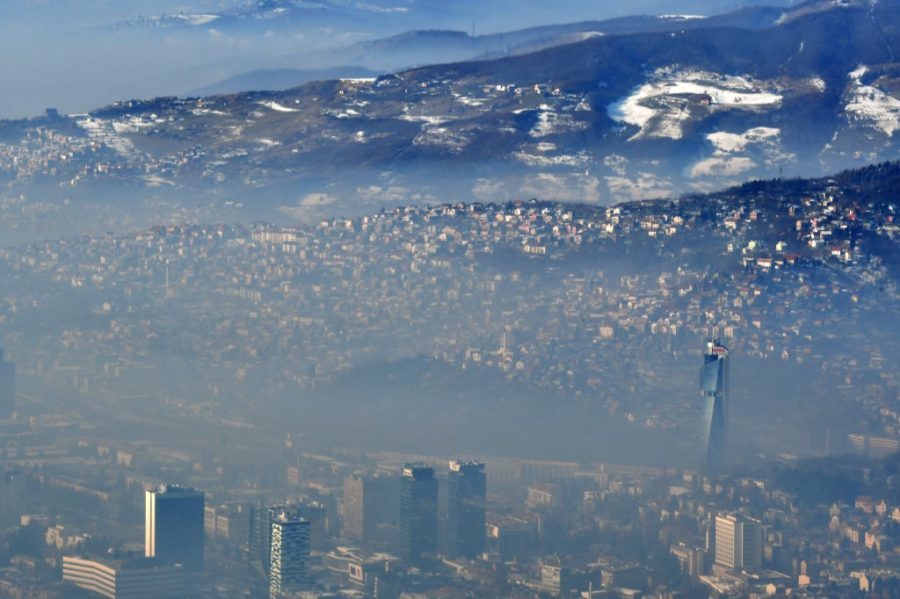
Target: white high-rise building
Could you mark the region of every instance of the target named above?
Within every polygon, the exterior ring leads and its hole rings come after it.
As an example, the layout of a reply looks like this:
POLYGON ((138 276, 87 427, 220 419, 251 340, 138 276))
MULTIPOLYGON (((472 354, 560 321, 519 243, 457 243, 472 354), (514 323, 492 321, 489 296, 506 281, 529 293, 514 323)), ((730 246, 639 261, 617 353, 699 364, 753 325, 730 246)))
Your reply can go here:
POLYGON ((160 564, 155 558, 138 558, 123 560, 101 561, 71 556, 64 556, 62 566, 62 580, 66 582, 109 599, 143 599, 180 598, 188 594, 183 568, 179 565, 160 564))
POLYGON ((715 532, 715 563, 729 569, 743 571, 755 571, 760 569, 762 564, 763 542, 763 528, 761 523, 754 519, 738 515, 718 515, 716 519, 715 532))
POLYGON ((310 522, 288 511, 282 511, 273 515, 271 521, 271 538, 269 580, 269 590, 271 599, 279 597, 283 593, 305 589, 309 585, 308 568, 310 545, 310 522))

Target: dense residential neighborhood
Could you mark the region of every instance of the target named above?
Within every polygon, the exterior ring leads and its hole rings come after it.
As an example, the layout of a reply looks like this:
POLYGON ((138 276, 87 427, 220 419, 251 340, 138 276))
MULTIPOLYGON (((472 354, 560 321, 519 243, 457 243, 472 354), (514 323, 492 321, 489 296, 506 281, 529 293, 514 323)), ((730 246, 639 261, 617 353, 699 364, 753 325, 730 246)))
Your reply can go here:
POLYGON ((504 380, 596 407, 647 430, 683 431, 694 420, 696 400, 690 376, 698 340, 715 333, 748 361, 747 368, 781 364, 791 372, 816 373, 807 391, 823 409, 831 399, 856 401, 858 412, 830 437, 834 447, 870 447, 865 436, 897 441, 896 375, 884 364, 898 340, 872 320, 875 314, 896 314, 895 205, 862 186, 823 180, 805 183, 750 184, 721 194, 670 201, 623 204, 609 208, 530 201, 501 204, 438 205, 384 210, 366 217, 324 220, 315 226, 162 226, 132 235, 83 237, 0 250, 4 281, 0 320, 7 331, 6 345, 26 371, 86 394, 129 392, 150 379, 171 400, 200 390, 215 397, 223 377, 262 406, 277 396, 321 389, 371 364, 424 357, 450 368, 497 372, 504 380), (14 331, 39 321, 47 331, 44 339, 23 338, 14 331), (93 317, 78 324, 65 320, 66 310, 87 309, 93 317), (831 351, 829 340, 838 336, 853 353, 831 351), (263 384, 275 390, 262 398, 251 391, 263 384), (658 401, 667 388, 680 391, 666 402, 658 401), (70 294, 65 306, 58 303, 62 291, 70 294))

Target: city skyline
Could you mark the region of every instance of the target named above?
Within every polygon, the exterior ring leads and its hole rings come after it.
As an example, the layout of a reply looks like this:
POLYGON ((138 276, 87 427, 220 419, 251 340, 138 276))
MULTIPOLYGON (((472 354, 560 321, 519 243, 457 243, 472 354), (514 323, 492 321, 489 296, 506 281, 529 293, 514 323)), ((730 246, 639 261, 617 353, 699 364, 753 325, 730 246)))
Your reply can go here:
POLYGON ((0 289, 0 599, 892 599, 900 597, 900 205, 900 0, 113 0, 0 2, 0 289))

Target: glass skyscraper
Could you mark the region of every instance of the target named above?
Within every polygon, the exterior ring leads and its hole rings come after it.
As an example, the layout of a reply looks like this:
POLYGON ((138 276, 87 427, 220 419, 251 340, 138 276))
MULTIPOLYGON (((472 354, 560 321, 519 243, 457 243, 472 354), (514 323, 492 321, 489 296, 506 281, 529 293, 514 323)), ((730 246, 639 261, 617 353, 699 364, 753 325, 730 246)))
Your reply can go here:
POLYGON ((201 570, 203 565, 204 547, 204 494, 200 491, 175 485, 162 485, 157 490, 146 491, 145 546, 145 557, 157 557, 162 563, 179 563, 187 570, 201 570))
POLYGON ((476 558, 485 551, 486 479, 483 463, 475 462, 451 461, 449 466, 448 483, 447 526, 447 549, 451 557, 476 558))
POLYGON ((400 523, 402 543, 402 557, 411 563, 419 563, 425 554, 435 554, 437 550, 438 526, 438 484, 433 468, 420 464, 408 464, 403 467, 401 480, 400 523))
POLYGON ((715 338, 707 342, 703 358, 703 365, 700 370, 700 389, 705 401, 703 426, 706 443, 703 468, 707 474, 718 474, 724 469, 727 459, 728 392, 729 388, 729 370, 728 349, 715 338))

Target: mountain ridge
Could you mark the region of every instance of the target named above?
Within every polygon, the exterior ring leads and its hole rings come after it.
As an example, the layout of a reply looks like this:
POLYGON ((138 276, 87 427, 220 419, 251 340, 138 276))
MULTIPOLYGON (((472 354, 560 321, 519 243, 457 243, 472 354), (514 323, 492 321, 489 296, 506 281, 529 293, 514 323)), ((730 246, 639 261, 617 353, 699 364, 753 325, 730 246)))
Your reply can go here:
POLYGON ((607 204, 627 199, 654 198, 719 188, 749 179, 802 174, 815 175, 900 157, 895 131, 900 130, 900 97, 893 49, 900 41, 900 13, 894 0, 865 7, 835 6, 764 29, 714 28, 602 36, 525 55, 422 67, 376 78, 313 82, 287 90, 196 98, 164 98, 116 103, 85 115, 3 123, 0 132, 17 157, 0 163, 0 172, 12 190, 41 189, 48 199, 99 197, 124 187, 126 199, 145 193, 159 203, 183 205, 186 193, 218 211, 224 201, 242 205, 241 214, 251 218, 316 218, 332 209, 360 215, 374 206, 445 200, 502 201, 524 196, 607 204), (31 140, 46 130, 57 136, 36 146, 31 140))

